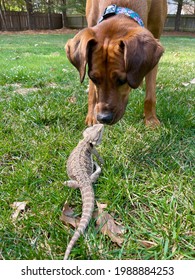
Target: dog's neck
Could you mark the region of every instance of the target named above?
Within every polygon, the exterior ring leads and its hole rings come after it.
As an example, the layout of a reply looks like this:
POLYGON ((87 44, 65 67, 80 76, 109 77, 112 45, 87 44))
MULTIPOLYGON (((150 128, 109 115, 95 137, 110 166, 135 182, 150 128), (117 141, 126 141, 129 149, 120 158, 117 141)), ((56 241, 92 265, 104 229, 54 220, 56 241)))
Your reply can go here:
POLYGON ((131 18, 132 19, 136 22, 141 26, 144 27, 144 25, 143 21, 139 15, 140 14, 138 14, 132 10, 128 8, 124 7, 120 7, 114 4, 115 5, 109 5, 105 10, 103 14, 99 20, 98 23, 100 23, 104 20, 105 20, 110 17, 117 15, 124 15, 131 18))

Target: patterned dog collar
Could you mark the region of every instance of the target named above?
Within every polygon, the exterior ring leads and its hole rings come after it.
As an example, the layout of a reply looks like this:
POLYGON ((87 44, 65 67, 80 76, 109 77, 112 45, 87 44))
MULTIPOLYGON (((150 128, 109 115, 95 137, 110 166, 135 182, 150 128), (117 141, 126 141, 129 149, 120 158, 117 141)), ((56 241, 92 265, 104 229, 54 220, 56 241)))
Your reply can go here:
POLYGON ((140 26, 144 27, 144 25, 143 21, 137 13, 132 10, 128 8, 123 7, 119 7, 116 5, 110 5, 105 9, 104 13, 100 19, 99 18, 98 24, 109 17, 120 14, 124 14, 124 15, 128 16, 137 22, 140 26))

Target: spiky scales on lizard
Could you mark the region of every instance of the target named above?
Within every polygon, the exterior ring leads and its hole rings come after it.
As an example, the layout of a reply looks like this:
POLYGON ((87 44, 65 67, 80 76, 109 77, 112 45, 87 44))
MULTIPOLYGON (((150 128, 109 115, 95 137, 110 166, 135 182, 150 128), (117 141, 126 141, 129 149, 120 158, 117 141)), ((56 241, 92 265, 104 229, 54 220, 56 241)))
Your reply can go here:
POLYGON ((75 188, 79 188, 81 192, 82 204, 82 214, 79 225, 70 241, 68 245, 64 256, 64 260, 67 260, 72 249, 81 234, 83 234, 90 221, 94 208, 94 192, 92 184, 96 181, 99 176, 101 172, 101 168, 97 163, 93 161, 92 155, 95 155, 98 161, 103 165, 103 160, 100 156, 95 147, 101 143, 104 126, 101 124, 96 124, 87 128, 83 133, 84 139, 80 141, 71 153, 68 159, 67 164, 67 171, 68 175, 71 180, 63 182, 68 186, 75 188), (95 165, 95 171, 93 170, 95 165))

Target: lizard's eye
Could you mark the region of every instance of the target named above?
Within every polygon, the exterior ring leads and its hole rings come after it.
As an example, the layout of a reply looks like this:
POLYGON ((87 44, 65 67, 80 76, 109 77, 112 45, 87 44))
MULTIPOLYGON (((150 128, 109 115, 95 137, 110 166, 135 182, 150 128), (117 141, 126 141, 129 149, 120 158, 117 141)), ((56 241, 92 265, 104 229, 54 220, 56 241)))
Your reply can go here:
POLYGON ((96 145, 99 145, 101 143, 103 131, 103 129, 97 136, 95 140, 96 145))

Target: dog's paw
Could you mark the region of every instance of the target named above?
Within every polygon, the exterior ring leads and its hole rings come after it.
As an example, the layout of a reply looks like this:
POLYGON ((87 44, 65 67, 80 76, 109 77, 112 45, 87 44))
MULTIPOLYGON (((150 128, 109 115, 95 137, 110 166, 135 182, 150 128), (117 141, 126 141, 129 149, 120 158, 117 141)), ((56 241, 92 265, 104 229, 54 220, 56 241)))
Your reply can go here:
POLYGON ((98 123, 96 119, 93 115, 88 114, 85 120, 85 124, 88 126, 93 126, 93 125, 98 123))
POLYGON ((151 128, 155 128, 159 126, 160 126, 160 121, 155 117, 151 117, 149 118, 145 118, 145 124, 146 126, 151 128))

